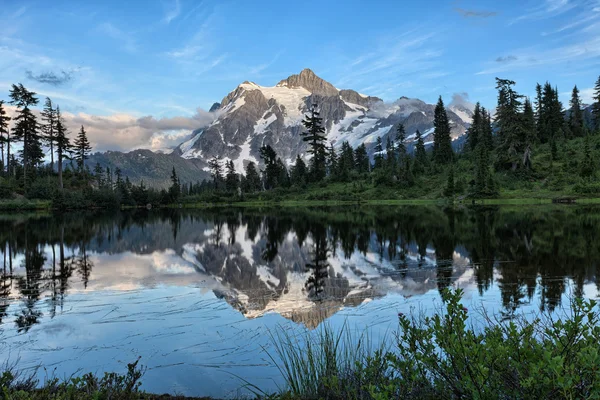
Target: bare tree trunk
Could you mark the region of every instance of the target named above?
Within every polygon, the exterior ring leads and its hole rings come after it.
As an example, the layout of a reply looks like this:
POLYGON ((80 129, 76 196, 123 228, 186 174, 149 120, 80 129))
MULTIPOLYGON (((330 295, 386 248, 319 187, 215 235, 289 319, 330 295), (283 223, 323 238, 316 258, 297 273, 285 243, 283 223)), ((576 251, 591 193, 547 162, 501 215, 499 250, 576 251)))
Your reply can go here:
POLYGON ((7 170, 7 175, 10 179, 10 129, 8 129, 7 136, 7 162, 6 166, 7 170))
POLYGON ((62 164, 62 153, 59 149, 58 156, 58 172, 59 184, 59 188, 62 192, 63 188, 63 183, 62 164))

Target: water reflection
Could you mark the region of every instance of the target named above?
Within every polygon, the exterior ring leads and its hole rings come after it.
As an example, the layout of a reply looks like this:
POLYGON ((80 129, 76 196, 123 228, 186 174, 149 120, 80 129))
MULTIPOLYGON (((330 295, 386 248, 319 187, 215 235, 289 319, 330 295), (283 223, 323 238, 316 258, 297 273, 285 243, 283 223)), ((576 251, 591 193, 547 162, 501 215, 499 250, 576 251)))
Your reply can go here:
POLYGON ((5 216, 0 218, 0 244, 3 266, 0 288, 0 329, 10 318, 20 334, 41 321, 44 311, 53 319, 57 308, 63 309, 68 291, 122 290, 159 285, 194 285, 208 288, 250 319, 271 311, 313 327, 342 307, 355 305, 391 292, 412 296, 454 285, 475 285, 480 295, 497 284, 504 313, 509 316, 524 304, 539 300, 539 310, 552 310, 560 304, 570 278, 574 296, 582 296, 585 282, 596 282, 600 240, 599 210, 594 207, 540 207, 527 209, 494 207, 457 210, 445 210, 429 207, 398 207, 350 208, 339 209, 221 210, 188 212, 175 210, 122 212, 116 215, 92 214, 53 216, 5 216))

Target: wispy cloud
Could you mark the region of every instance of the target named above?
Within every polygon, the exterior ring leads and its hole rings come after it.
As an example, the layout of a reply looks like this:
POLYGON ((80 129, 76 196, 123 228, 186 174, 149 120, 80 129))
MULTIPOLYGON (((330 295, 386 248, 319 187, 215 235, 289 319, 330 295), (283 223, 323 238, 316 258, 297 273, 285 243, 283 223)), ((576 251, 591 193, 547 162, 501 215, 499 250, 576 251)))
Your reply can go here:
POLYGON ((49 84, 53 86, 60 86, 70 82, 73 78, 75 72, 74 70, 68 71, 62 70, 58 72, 49 71, 40 73, 36 75, 31 70, 26 70, 26 77, 29 79, 40 83, 49 84))
POLYGON ((510 22, 509 25, 528 20, 537 20, 554 17, 564 13, 574 8, 577 4, 569 0, 544 0, 541 5, 539 5, 527 11, 510 22))
POLYGON ((11 17, 15 19, 20 17, 24 15, 26 12, 28 8, 27 6, 22 6, 16 10, 12 13, 11 17))
POLYGON ((137 45, 136 41, 132 35, 118 28, 109 22, 105 22, 98 26, 98 30, 112 39, 119 42, 124 50, 128 52, 133 53, 137 51, 137 45))
POLYGON ((454 11, 458 13, 462 16, 466 18, 486 18, 493 17, 498 15, 498 12, 494 11, 471 10, 460 8, 456 7, 458 8, 454 8, 454 11))
POLYGON ((497 57, 495 61, 499 63, 505 63, 515 61, 519 58, 513 55, 509 55, 507 56, 501 56, 497 57))
POLYGON ((181 11, 181 7, 180 2, 179 0, 174 0, 173 7, 169 10, 166 13, 163 20, 167 24, 168 24, 180 15, 181 11))
POLYGON ((544 50, 538 50, 535 48, 530 48, 524 49, 514 52, 515 59, 510 62, 495 62, 494 65, 484 69, 476 74, 492 74, 512 70, 520 70, 533 67, 542 66, 546 67, 571 62, 580 64, 591 60, 596 60, 600 55, 600 35, 581 42, 573 44, 569 44, 544 50))

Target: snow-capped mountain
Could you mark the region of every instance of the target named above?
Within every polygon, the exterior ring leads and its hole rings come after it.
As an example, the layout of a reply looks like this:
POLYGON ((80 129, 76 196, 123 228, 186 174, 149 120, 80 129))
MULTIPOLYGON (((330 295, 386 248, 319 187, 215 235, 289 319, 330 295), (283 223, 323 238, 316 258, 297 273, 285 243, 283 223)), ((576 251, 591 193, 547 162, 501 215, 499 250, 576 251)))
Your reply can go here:
MULTIPOLYGON (((246 81, 210 108, 220 116, 211 124, 194 132, 191 138, 176 148, 173 153, 187 159, 194 159, 204 166, 214 155, 223 160, 233 160, 237 170, 241 173, 249 161, 260 162, 259 147, 270 144, 285 162, 291 164, 299 153, 302 157, 306 152, 306 146, 300 134, 303 129, 302 120, 311 105, 316 103, 321 113, 329 142, 335 146, 340 146, 343 141, 348 141, 353 148, 365 143, 371 155, 378 137, 385 142, 388 137, 394 139, 397 125, 403 122, 407 135, 406 142, 409 146, 415 139, 415 132, 418 128, 423 134, 426 145, 433 141, 433 119, 435 106, 416 99, 402 97, 391 104, 385 103, 379 98, 361 94, 353 90, 341 90, 316 75, 310 68, 281 81, 273 88, 246 81)), ((461 137, 465 132, 471 120, 472 110, 464 106, 452 106, 447 109, 454 139, 461 137)))

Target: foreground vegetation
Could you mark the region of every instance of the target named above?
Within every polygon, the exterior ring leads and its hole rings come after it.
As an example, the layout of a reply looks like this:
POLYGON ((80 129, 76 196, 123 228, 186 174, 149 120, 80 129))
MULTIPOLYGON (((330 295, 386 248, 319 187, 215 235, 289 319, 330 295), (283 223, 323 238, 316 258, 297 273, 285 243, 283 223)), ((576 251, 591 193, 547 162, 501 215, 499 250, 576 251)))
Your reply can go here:
MULTIPOLYGON (((520 317, 506 321, 497 320, 468 310, 461 303, 461 291, 443 290, 444 309, 431 317, 399 315, 399 328, 394 340, 384 340, 382 345, 372 346, 367 336, 355 337, 347 328, 337 332, 326 326, 303 337, 281 330, 272 333, 273 346, 268 355, 279 370, 285 383, 280 393, 269 395, 247 381, 244 385, 259 398, 288 399, 388 399, 397 398, 416 399, 463 398, 486 399, 506 398, 515 399, 555 399, 598 398, 600 394, 600 334, 599 317, 595 300, 574 299, 570 310, 559 318, 539 316, 532 320, 520 317)), ((126 375, 109 373, 100 379, 90 374, 62 382, 50 378, 41 388, 33 378, 20 379, 8 370, 0 377, 3 399, 140 399, 161 397, 140 392, 140 382, 143 372, 135 363, 129 364, 126 375)))

